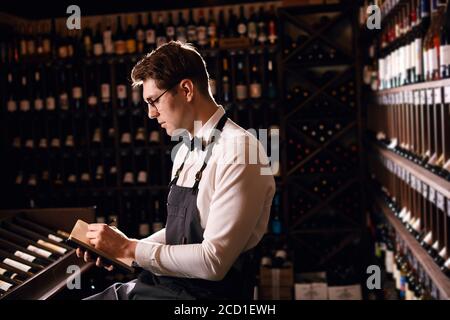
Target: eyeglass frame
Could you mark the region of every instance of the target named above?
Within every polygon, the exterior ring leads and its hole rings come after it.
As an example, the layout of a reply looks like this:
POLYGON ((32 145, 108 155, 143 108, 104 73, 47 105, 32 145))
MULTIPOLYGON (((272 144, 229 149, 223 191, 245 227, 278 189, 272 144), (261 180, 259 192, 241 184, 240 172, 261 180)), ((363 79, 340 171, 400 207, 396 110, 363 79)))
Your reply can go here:
POLYGON ((156 108, 156 104, 158 101, 164 94, 172 89, 177 85, 178 85, 181 80, 179 80, 173 85, 168 88, 160 94, 157 98, 153 100, 149 99, 147 99, 147 103, 151 105, 150 106, 154 108, 159 112, 157 106, 156 108))

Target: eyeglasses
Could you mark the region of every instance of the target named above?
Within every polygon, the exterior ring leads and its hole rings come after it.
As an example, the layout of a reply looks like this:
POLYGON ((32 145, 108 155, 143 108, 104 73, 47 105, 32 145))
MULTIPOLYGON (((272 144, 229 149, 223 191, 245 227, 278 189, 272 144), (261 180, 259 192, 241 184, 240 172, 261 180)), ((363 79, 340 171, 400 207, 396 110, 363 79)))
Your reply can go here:
POLYGON ((170 87, 160 94, 157 98, 153 100, 149 99, 147 101, 150 105, 158 111, 158 107, 157 109, 156 104, 161 97, 167 92, 176 86, 180 81, 179 81, 174 84, 174 85, 170 87))

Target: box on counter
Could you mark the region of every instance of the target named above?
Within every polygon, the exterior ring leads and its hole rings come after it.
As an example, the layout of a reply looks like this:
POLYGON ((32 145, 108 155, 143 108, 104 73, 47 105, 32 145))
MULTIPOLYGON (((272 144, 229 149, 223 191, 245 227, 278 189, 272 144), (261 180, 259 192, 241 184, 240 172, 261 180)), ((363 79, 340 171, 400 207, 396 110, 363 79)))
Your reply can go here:
POLYGON ((336 286, 328 287, 328 292, 329 300, 361 300, 362 298, 362 292, 360 284, 354 284, 356 285, 340 286, 336 286))
POLYGON ((296 274, 295 281, 295 300, 328 300, 328 287, 326 279, 326 272, 315 272, 313 273, 306 273, 296 274))
POLYGON ((259 299, 262 300, 292 300, 292 287, 260 287, 258 292, 259 294, 259 299))

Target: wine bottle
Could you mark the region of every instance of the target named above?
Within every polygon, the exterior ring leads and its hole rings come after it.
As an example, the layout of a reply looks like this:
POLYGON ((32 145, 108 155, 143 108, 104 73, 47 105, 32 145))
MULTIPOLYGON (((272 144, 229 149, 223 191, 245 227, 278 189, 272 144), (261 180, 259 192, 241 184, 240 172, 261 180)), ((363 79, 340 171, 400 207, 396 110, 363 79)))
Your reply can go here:
POLYGON ((152 50, 156 47, 156 35, 155 28, 152 22, 152 15, 150 11, 148 14, 147 21, 147 25, 145 29, 145 50, 148 52, 152 50))
POLYGON ((147 167, 147 161, 144 153, 140 152, 139 152, 135 154, 136 167, 137 169, 136 170, 137 184, 141 185, 145 185, 148 183, 147 172, 148 172, 147 167))
POLYGON ((187 24, 187 38, 188 42, 193 44, 196 45, 197 43, 197 29, 196 24, 193 17, 193 10, 191 9, 189 9, 189 16, 187 24))
POLYGON ((175 40, 176 33, 176 29, 174 23, 173 24, 173 19, 172 12, 168 12, 168 22, 166 26, 166 30, 167 42, 175 40))
POLYGON ((82 112, 83 96, 82 81, 81 76, 82 78, 81 72, 81 68, 78 66, 76 66, 73 71, 73 76, 72 97, 72 102, 74 109, 75 112, 82 112))
POLYGON ((101 29, 101 25, 99 22, 97 25, 95 34, 93 38, 93 52, 94 56, 98 57, 103 55, 104 51, 103 43, 103 39, 101 29))
POLYGON ((262 90, 261 77, 260 72, 258 68, 258 62, 259 60, 257 55, 253 55, 251 59, 249 60, 253 61, 251 68, 250 79, 250 98, 257 99, 261 98, 262 94, 262 90))
POLYGON ((240 12, 239 17, 237 23, 237 35, 242 38, 245 37, 247 37, 247 19, 245 16, 244 9, 245 8, 241 5, 239 9, 240 12))
POLYGON ((35 242, 17 234, 3 229, 0 232, 1 238, 9 241, 16 244, 41 257, 53 260, 57 260, 60 256, 56 252, 45 247, 35 242))
POLYGON ((176 27, 176 40, 184 43, 187 41, 187 35, 186 22, 182 11, 179 11, 178 16, 178 23, 176 27))
POLYGON ((110 55, 114 54, 114 44, 115 46, 113 39, 112 31, 109 19, 107 22, 107 25, 102 34, 102 38, 103 42, 104 52, 106 55, 110 55))
POLYGON ((266 19, 263 6, 260 6, 259 10, 258 21, 258 44, 262 45, 266 44, 266 43, 268 39, 268 32, 266 23, 266 19))
POLYGON ((230 76, 228 66, 228 60, 225 56, 222 61, 222 101, 226 103, 231 101, 232 100, 230 84, 230 76))
POLYGON ((0 275, 1 275, 8 278, 22 282, 26 281, 29 277, 26 273, 18 269, 12 267, 3 263, 0 263, 0 275))
POLYGON ((40 265, 35 264, 13 254, 4 250, 0 249, 0 261, 5 264, 18 269, 25 272, 29 272, 33 274, 35 274, 42 270, 44 267, 40 265))
POLYGON ((121 16, 117 16, 117 21, 116 32, 114 36, 114 50, 115 54, 120 55, 126 54, 127 50, 125 36, 125 34, 122 28, 121 16))
POLYGON ((197 38, 197 43, 199 47, 203 49, 207 47, 208 41, 207 27, 204 15, 204 12, 201 8, 199 11, 198 23, 196 28, 197 38))
POLYGON ((213 8, 209 9, 209 16, 207 32, 208 44, 210 48, 216 48, 218 45, 218 40, 217 25, 213 9, 211 9, 213 8))
POLYGON ((124 62, 119 62, 116 66, 117 73, 115 74, 117 75, 116 79, 116 92, 118 104, 119 108, 123 109, 126 107, 127 103, 127 91, 126 78, 127 80, 126 71, 126 66, 124 62))
POLYGON ((128 54, 132 54, 136 53, 137 49, 136 36, 136 32, 133 26, 132 21, 132 17, 128 15, 127 20, 127 25, 128 23, 126 34, 126 41, 125 39, 126 45, 126 50, 128 54))
POLYGON ((123 185, 134 185, 135 183, 135 179, 133 167, 133 158, 131 152, 122 153, 122 154, 121 158, 123 175, 122 181, 123 185))
POLYGON ((92 30, 90 27, 89 21, 83 28, 82 39, 83 43, 84 55, 86 57, 91 57, 93 54, 93 37, 92 30))
POLYGON ((247 37, 249 38, 251 45, 255 45, 257 41, 258 33, 257 17, 256 14, 255 10, 253 6, 250 6, 250 17, 248 21, 247 28, 247 37))
POLYGON ((143 15, 139 14, 137 16, 137 23, 135 31, 136 45, 136 49, 138 53, 142 53, 144 52, 145 44, 145 31, 144 26, 142 22, 142 16, 143 15))
POLYGON ((164 24, 164 20, 162 14, 159 14, 158 17, 158 24, 156 28, 156 49, 167 42, 166 31, 164 24))
POLYGON ((163 225, 160 209, 160 203, 158 199, 156 199, 155 201, 154 199, 153 216, 152 229, 153 233, 154 233, 164 228, 164 223, 163 225))
POLYGON ((43 257, 39 257, 35 254, 17 245, 6 240, 0 239, 0 250, 2 250, 22 259, 37 265, 41 267, 43 267, 47 266, 53 262, 52 260, 43 257))
POLYGON ((440 78, 445 79, 450 77, 450 4, 447 2, 445 13, 443 17, 443 21, 440 27, 440 30, 438 34, 440 34, 440 47, 439 51, 440 63, 441 70, 440 71, 440 78))
POLYGON ((268 39, 270 44, 272 45, 276 44, 278 38, 277 33, 277 17, 276 17, 274 5, 271 5, 270 8, 270 12, 268 18, 268 39))
POLYGON ((236 80, 236 99, 241 101, 247 99, 248 93, 248 89, 245 76, 244 65, 243 61, 240 58, 237 63, 236 80))

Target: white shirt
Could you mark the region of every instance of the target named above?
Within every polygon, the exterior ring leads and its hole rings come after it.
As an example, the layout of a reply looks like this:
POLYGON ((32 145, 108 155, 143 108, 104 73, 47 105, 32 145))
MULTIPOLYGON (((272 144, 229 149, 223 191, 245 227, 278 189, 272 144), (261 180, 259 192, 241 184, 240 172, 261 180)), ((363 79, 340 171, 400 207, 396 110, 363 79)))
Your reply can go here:
MULTIPOLYGON (((164 275, 221 281, 241 253, 256 246, 266 231, 273 197, 275 192, 275 184, 266 153, 263 147, 255 137, 232 121, 228 119, 219 139, 214 143, 211 158, 203 172, 199 187, 197 202, 201 225, 204 230, 204 242, 197 244, 173 245, 165 245, 165 228, 148 237, 139 241, 136 248, 135 261, 143 268, 157 275, 164 275), (256 150, 259 161, 249 162, 252 158, 247 155, 249 150, 256 150)), ((195 149, 188 157, 177 182, 179 186, 190 187, 194 186, 195 174, 202 165, 206 151, 195 149)), ((209 142, 212 130, 225 112, 221 106, 198 131, 194 130, 194 135, 209 142)), ((176 154, 172 171, 172 180, 188 151, 187 145, 182 144, 176 154)))

